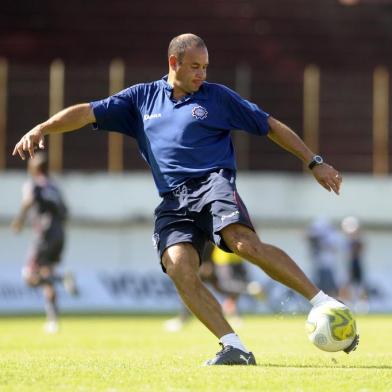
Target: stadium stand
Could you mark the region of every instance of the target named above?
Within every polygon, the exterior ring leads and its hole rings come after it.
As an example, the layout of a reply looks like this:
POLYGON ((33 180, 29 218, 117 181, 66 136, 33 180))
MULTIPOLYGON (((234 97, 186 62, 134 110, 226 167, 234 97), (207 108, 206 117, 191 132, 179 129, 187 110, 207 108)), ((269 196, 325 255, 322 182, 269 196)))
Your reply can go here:
MULTIPOLYGON (((24 130, 48 116, 48 66, 53 59, 61 57, 66 67, 65 105, 101 98, 108 95, 108 65, 111 59, 121 57, 126 63, 126 85, 158 78, 166 72, 166 50, 169 39, 176 34, 190 31, 203 36, 210 50, 211 63, 209 79, 235 87, 236 66, 245 63, 250 67, 252 80, 250 98, 272 114, 290 125, 301 134, 303 70, 307 64, 317 64, 321 70, 320 150, 332 163, 347 172, 372 172, 372 75, 375 66, 382 64, 390 68, 392 57, 389 44, 392 40, 392 4, 367 2, 350 8, 337 1, 281 0, 278 5, 275 0, 235 0, 217 1, 195 0, 192 4, 179 0, 170 2, 113 0, 110 4, 102 0, 82 2, 75 0, 64 2, 46 0, 21 2, 2 1, 0 16, 0 56, 9 60, 9 81, 7 145, 9 151, 24 130)), ((88 131, 66 137, 64 144, 64 170, 104 170, 106 166, 107 135, 96 135, 92 150, 88 131)), ((302 169, 298 160, 262 139, 253 138, 247 146, 249 159, 246 169, 255 170, 297 171, 302 169)), ((137 155, 135 143, 126 140, 125 169, 142 169, 146 166, 137 155)), ((7 168, 22 168, 24 163, 7 156, 7 168)))

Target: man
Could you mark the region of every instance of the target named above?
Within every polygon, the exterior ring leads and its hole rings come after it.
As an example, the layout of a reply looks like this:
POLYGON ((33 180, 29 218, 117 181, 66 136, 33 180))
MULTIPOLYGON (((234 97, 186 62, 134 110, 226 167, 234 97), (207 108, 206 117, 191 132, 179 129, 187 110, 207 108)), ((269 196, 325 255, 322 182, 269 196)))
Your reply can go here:
POLYGON ((19 154, 23 160, 27 152, 32 156, 36 147, 43 148, 45 134, 71 131, 93 123, 95 128, 120 132, 136 139, 142 155, 151 168, 155 183, 163 200, 155 211, 155 229, 153 240, 158 251, 163 269, 173 281, 184 303, 219 340, 223 348, 207 365, 227 364, 255 365, 255 357, 247 350, 224 317, 218 302, 201 282, 198 272, 202 251, 206 242, 210 240, 226 251, 233 252, 257 265, 274 279, 297 291, 316 305, 330 298, 320 291, 285 253, 272 245, 262 243, 255 232, 244 204, 236 191, 235 180, 236 167, 230 131, 234 129, 241 129, 257 135, 267 135, 272 140, 295 155, 311 168, 316 179, 323 187, 338 194, 341 182, 341 175, 312 152, 292 130, 225 86, 205 82, 208 64, 208 52, 205 44, 201 38, 192 34, 184 34, 174 38, 170 43, 168 51, 169 74, 161 80, 133 86, 107 99, 78 105, 67 108, 32 129, 16 144, 13 154, 19 154))
POLYGON ((368 312, 368 296, 366 284, 364 277, 364 253, 365 245, 361 225, 359 219, 354 216, 346 216, 341 223, 341 227, 345 236, 345 245, 348 261, 348 280, 341 290, 341 296, 350 303, 351 303, 356 311, 368 312))
POLYGON ((335 276, 335 272, 337 271, 337 262, 338 252, 341 241, 340 237, 330 221, 327 218, 319 217, 310 223, 308 230, 307 237, 315 272, 315 280, 318 287, 330 296, 337 296, 339 291, 335 276))
POLYGON ((28 262, 22 271, 23 277, 28 285, 34 287, 41 286, 45 297, 47 321, 45 327, 46 333, 56 333, 58 329, 58 316, 57 297, 55 287, 56 281, 62 281, 66 289, 72 294, 78 294, 72 275, 68 274, 60 277, 55 271, 55 267, 60 261, 65 239, 64 226, 67 214, 67 209, 59 190, 48 174, 48 163, 46 154, 39 152, 28 162, 28 169, 31 179, 24 185, 21 208, 17 217, 12 221, 11 226, 15 232, 21 232, 29 210, 33 210, 33 228, 35 235, 35 239, 28 262))

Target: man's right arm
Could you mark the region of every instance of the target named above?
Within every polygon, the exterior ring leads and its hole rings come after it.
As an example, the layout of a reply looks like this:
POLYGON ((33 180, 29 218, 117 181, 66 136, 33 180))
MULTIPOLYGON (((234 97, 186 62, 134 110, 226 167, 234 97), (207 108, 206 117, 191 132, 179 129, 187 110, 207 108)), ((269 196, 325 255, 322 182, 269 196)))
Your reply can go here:
POLYGON ((16 144, 12 155, 18 154, 24 161, 26 157, 25 151, 32 157, 34 156, 34 150, 37 148, 44 149, 44 136, 48 134, 62 133, 76 130, 96 121, 94 113, 89 103, 83 103, 64 109, 51 117, 46 121, 37 125, 23 136, 17 144, 16 144))
POLYGON ((21 231, 24 225, 28 212, 32 207, 34 203, 34 198, 33 183, 29 182, 23 185, 22 192, 22 199, 21 206, 19 212, 16 216, 11 223, 11 227, 14 232, 17 233, 21 231))
POLYGON ((19 213, 11 223, 11 227, 14 232, 17 233, 21 231, 23 227, 29 209, 32 207, 33 203, 32 201, 23 201, 19 213))

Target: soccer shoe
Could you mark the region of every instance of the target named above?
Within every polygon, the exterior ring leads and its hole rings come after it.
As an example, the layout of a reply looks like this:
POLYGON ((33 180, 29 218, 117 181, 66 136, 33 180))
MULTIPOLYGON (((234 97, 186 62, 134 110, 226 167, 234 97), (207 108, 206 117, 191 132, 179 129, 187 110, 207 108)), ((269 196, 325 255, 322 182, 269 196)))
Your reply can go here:
POLYGON ((63 284, 65 289, 68 293, 69 294, 73 296, 77 296, 79 295, 79 291, 76 285, 76 283, 74 277, 71 273, 65 273, 63 279, 63 284))
POLYGON ((239 349, 229 346, 223 347, 222 343, 219 344, 224 348, 219 352, 218 352, 214 358, 209 360, 204 363, 205 366, 218 365, 256 365, 255 357, 252 352, 247 353, 239 349))
POLYGON ((358 346, 359 342, 359 335, 357 334, 354 339, 352 343, 345 349, 343 351, 347 354, 351 353, 351 352, 356 350, 358 346))
POLYGON ((164 329, 168 332, 169 332, 173 333, 178 332, 184 327, 185 322, 178 317, 176 317, 165 321, 164 324, 164 329))
POLYGON ((54 334, 58 333, 59 329, 59 326, 57 321, 51 320, 52 321, 47 321, 44 326, 44 331, 48 334, 54 334))

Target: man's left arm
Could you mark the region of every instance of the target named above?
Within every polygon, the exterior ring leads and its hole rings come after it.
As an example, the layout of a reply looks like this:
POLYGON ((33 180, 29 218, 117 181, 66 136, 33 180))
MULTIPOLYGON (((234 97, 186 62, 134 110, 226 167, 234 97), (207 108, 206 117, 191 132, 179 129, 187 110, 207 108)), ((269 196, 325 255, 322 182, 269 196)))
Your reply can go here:
MULTIPOLYGON (((277 144, 297 157, 307 166, 312 162, 313 158, 316 154, 311 151, 310 149, 296 133, 283 123, 270 116, 268 122, 270 129, 268 133, 268 137, 277 144)), ((333 190, 337 194, 339 194, 340 186, 342 181, 342 177, 336 169, 326 163, 314 165, 311 170, 314 177, 325 189, 329 191, 333 190)))

